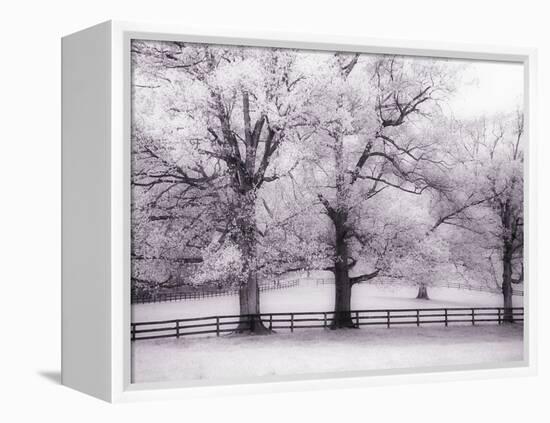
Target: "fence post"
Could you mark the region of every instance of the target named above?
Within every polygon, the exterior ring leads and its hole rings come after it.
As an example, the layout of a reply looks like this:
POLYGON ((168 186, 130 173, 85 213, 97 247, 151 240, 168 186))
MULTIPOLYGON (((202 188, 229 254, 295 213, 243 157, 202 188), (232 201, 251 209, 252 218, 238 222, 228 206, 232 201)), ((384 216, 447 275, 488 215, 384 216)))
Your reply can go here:
POLYGON ((135 324, 131 324, 131 331, 132 335, 131 337, 132 341, 135 341, 136 337, 135 336, 135 326, 136 326, 135 324))
POLYGON ((359 313, 357 310, 355 313, 356 317, 355 315, 356 319, 356 323, 357 327, 360 327, 359 314, 359 313))
POLYGON ((448 311, 445 307, 444 314, 445 312, 445 327, 448 327, 448 311))
POLYGON ((420 311, 418 308, 416 311, 416 319, 417 327, 421 326, 420 325, 420 311))
POLYGON ((220 320, 219 316, 216 316, 216 336, 220 337, 220 320))
POLYGON ((269 329, 272 330, 272 319, 273 315, 271 314, 270 313, 269 325, 269 329))
POLYGON ((498 313, 498 323, 500 326, 501 322, 501 316, 500 307, 497 309, 498 313))
POLYGON ((390 310, 387 310, 387 328, 390 328, 390 310))
POLYGON ((294 330, 294 315, 295 314, 291 313, 291 332, 295 331, 294 330))
POLYGON ((474 307, 473 309, 472 307, 471 312, 472 325, 475 325, 475 316, 474 307))
POLYGON ((323 313, 324 317, 324 328, 327 328, 327 313, 325 312, 323 313))

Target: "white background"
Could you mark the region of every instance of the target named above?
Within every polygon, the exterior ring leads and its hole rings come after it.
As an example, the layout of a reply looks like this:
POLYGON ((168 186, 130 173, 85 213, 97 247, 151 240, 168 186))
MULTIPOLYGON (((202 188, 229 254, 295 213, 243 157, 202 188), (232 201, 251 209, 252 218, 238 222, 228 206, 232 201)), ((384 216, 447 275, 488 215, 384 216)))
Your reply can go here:
POLYGON ((0 126, 0 282, 0 420, 7 422, 18 421, 102 422, 121 421, 143 422, 175 420, 189 422, 270 421, 356 421, 488 422, 549 421, 550 368, 547 255, 548 251, 548 203, 546 182, 549 176, 547 134, 550 63, 549 12, 542 1, 395 1, 260 1, 166 0, 84 1, 21 1, 3 2, 1 7, 0 126), (175 23, 213 28, 302 32, 382 38, 428 40, 535 47, 539 49, 538 114, 541 123, 536 128, 539 176, 538 238, 539 274, 539 373, 537 377, 378 387, 355 389, 247 396, 117 405, 113 406, 58 385, 60 351, 60 36, 109 19, 175 23))

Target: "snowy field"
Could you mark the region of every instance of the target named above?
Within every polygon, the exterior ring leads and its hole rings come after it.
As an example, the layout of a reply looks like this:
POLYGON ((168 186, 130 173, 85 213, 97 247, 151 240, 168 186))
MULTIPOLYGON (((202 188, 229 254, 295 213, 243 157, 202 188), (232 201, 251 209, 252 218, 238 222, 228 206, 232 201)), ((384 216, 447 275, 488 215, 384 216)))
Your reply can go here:
POLYGON ((301 375, 335 372, 417 368, 429 366, 481 365, 485 364, 497 365, 509 362, 517 362, 523 360, 523 325, 488 325, 479 326, 392 328, 370 328, 339 330, 304 330, 293 334, 286 333, 264 336, 229 335, 218 338, 185 338, 134 342, 132 354, 133 378, 134 383, 147 382, 197 380, 205 379, 222 381, 227 378, 245 378, 253 376, 268 376, 301 375))
MULTIPOLYGON (((143 340, 132 343, 132 370, 134 382, 240 378, 255 376, 277 376, 367 370, 400 369, 436 366, 479 365, 521 361, 523 356, 523 325, 489 325, 479 326, 453 326, 446 328, 441 325, 414 327, 370 327, 335 331, 319 329, 305 330, 289 333, 285 331, 269 336, 226 335, 219 337, 143 340)), ((417 288, 404 286, 391 287, 362 284, 353 287, 352 304, 353 309, 400 308, 482 307, 502 306, 502 295, 449 288, 428 288, 430 300, 416 300, 417 288)), ((133 322, 204 316, 238 314, 238 296, 219 297, 161 303, 132 305, 133 322)), ((297 287, 261 292, 261 307, 263 312, 318 311, 329 311, 333 309, 334 284, 318 285, 313 281, 303 281, 297 287)), ((514 296, 514 306, 523 307, 523 296, 514 296)))
MULTIPOLYGON (((353 287, 352 298, 352 309, 378 309, 462 307, 495 307, 502 306, 502 296, 498 294, 449 288, 428 287, 429 300, 416 299, 417 288, 413 286, 396 286, 392 287, 376 285, 360 284, 353 287)), ((239 313, 238 295, 227 296, 169 302, 132 305, 132 321, 136 322, 217 315, 234 315, 239 313)), ((314 281, 302 280, 299 286, 278 290, 265 291, 260 294, 261 310, 266 313, 308 311, 332 311, 334 306, 334 284, 318 285, 314 281)), ((514 307, 523 307, 523 296, 513 296, 514 307)))

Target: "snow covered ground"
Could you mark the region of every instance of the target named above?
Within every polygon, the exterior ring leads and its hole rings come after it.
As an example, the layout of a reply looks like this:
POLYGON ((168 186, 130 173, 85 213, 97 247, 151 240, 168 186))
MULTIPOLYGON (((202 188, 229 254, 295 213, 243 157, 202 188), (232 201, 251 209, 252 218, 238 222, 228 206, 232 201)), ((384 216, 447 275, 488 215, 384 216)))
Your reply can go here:
POLYGON ((148 382, 198 380, 205 379, 222 381, 227 378, 245 378, 253 376, 276 376, 317 374, 327 372, 342 372, 362 370, 401 369, 435 366, 476 365, 488 364, 496 365, 508 362, 517 362, 523 360, 523 325, 489 325, 474 327, 470 326, 442 327, 373 328, 351 329, 334 331, 320 329, 264 336, 252 336, 234 335, 210 338, 184 338, 133 342, 132 363, 133 382, 148 382))
MULTIPOLYGON (((397 286, 393 287, 364 284, 360 284, 353 287, 352 298, 352 309, 397 308, 482 307, 493 307, 502 306, 502 296, 497 294, 475 291, 462 290, 451 288, 441 288, 429 287, 428 292, 431 300, 416 300, 417 288, 413 286, 397 286)), ((239 313, 238 296, 227 296, 159 303, 143 304, 133 304, 132 309, 132 320, 136 322, 217 315, 233 315, 239 313)), ((261 293, 261 311, 267 313, 301 311, 333 311, 334 289, 333 284, 318 285, 313 281, 302 280, 299 286, 279 290, 265 291, 261 293)), ((513 296, 514 306, 519 307, 523 306, 523 296, 513 296)))
MULTIPOLYGON (((184 337, 179 339, 145 340, 132 342, 132 370, 134 382, 148 382, 182 380, 241 378, 253 376, 276 376, 364 370, 401 369, 429 366, 449 366, 469 364, 495 364, 522 360, 523 348, 523 325, 452 326, 447 328, 437 325, 416 327, 393 327, 389 329, 378 327, 332 331, 323 329, 301 330, 294 333, 283 331, 271 336, 244 336, 230 335, 204 338, 184 337)), ((497 294, 448 288, 428 288, 430 300, 416 300, 417 288, 404 286, 389 287, 376 285, 361 284, 353 287, 352 304, 353 309, 467 307, 502 306, 502 297, 497 294)), ((132 305, 133 322, 204 316, 238 314, 238 296, 219 297, 161 303, 132 305)), ((316 311, 329 311, 333 309, 334 284, 318 285, 313 281, 302 281, 298 287, 261 292, 261 307, 263 312, 316 311)), ((523 307, 523 296, 514 296, 514 306, 523 307)))

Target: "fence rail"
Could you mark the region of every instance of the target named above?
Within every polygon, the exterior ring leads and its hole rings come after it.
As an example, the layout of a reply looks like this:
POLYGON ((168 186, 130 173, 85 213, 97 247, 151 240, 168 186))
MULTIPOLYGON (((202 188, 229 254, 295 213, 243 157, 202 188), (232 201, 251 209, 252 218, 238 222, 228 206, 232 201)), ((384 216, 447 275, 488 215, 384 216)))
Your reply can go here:
MULTIPOLYGON (((183 300, 193 300, 214 297, 238 295, 238 290, 232 289, 231 290, 217 291, 186 292, 172 293, 165 293, 146 295, 138 295, 132 296, 132 304, 148 303, 167 302, 183 300)), ((449 282, 449 283, 433 285, 426 285, 429 287, 437 287, 463 289, 468 290, 501 294, 501 289, 484 286, 479 286, 449 282)), ((289 288, 299 285, 300 279, 293 279, 295 280, 279 281, 273 283, 264 285, 259 288, 261 292, 289 288)), ((405 285, 409 286, 408 284, 396 282, 376 281, 370 281, 369 284, 387 286, 405 285)), ((315 279, 317 285, 334 284, 334 279, 315 279)), ((512 289, 512 295, 520 296, 524 295, 523 290, 517 289, 512 289)))
MULTIPOLYGON (((429 284, 425 285, 429 288, 431 287, 438 288, 452 288, 461 289, 484 292, 488 292, 497 294, 501 294, 502 292, 501 288, 494 288, 487 286, 481 286, 466 284, 449 282, 445 283, 439 283, 431 285, 429 284)), ((399 285, 405 285, 410 286, 410 284, 391 281, 392 282, 376 280, 371 281, 367 282, 367 284, 380 285, 394 286, 399 285)), ((316 279, 316 285, 334 284, 334 279, 316 279)), ((512 289, 512 295, 522 296, 524 295, 523 290, 517 289, 512 289)))
MULTIPOLYGON (((193 300, 214 297, 238 295, 238 289, 232 289, 230 290, 210 291, 165 293, 146 295, 134 295, 131 300, 133 304, 167 302, 183 300, 193 300)), ((297 278, 296 280, 278 281, 268 284, 263 285, 259 287, 260 292, 282 289, 293 287, 299 285, 299 281, 297 278)))
MULTIPOLYGON (((233 332, 239 326, 244 329, 248 329, 260 319, 266 327, 272 330, 296 330, 310 328, 328 328, 336 312, 326 312, 263 313, 258 315, 238 315, 214 316, 180 319, 131 323, 131 341, 139 340, 180 337, 181 336, 214 334, 218 336, 225 333, 233 332)), ((524 316, 524 308, 481 307, 479 308, 442 308, 353 310, 349 312, 353 323, 356 327, 369 326, 384 326, 388 328, 398 325, 418 326, 428 324, 443 324, 447 327, 452 324, 468 324, 503 323, 504 319, 511 316, 514 322, 523 322, 524 316)))

